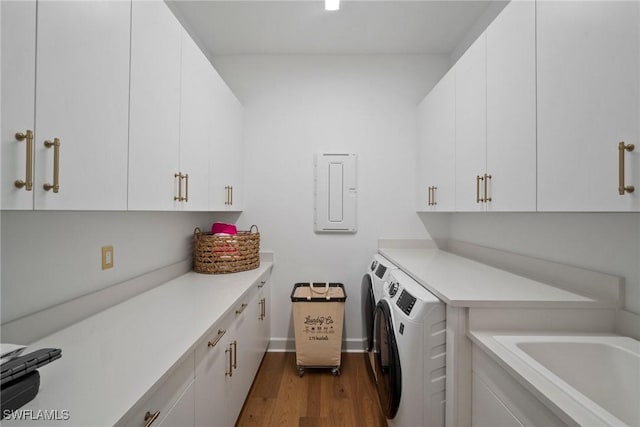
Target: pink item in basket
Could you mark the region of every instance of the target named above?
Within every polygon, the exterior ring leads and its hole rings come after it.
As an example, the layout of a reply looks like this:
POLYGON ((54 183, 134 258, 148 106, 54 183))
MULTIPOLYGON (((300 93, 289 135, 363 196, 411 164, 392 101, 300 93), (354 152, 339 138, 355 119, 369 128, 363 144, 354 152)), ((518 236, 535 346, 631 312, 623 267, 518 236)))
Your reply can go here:
POLYGON ((233 224, 229 224, 217 222, 213 224, 211 230, 212 235, 213 234, 217 234, 236 235, 237 233, 237 229, 235 225, 233 224))

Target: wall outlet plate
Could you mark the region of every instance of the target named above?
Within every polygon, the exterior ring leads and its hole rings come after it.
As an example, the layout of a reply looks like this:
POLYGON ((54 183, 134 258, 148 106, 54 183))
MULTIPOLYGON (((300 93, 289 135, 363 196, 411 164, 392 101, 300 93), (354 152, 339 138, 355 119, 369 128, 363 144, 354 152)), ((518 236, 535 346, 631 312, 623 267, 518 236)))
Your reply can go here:
POLYGON ((114 264, 114 251, 113 246, 103 246, 102 249, 102 270, 113 268, 114 264))

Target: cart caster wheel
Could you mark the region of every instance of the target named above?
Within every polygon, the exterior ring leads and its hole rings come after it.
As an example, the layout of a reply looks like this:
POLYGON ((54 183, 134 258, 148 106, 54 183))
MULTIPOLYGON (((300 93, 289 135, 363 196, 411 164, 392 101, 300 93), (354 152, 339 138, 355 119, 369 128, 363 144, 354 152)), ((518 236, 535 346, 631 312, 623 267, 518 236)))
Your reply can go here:
POLYGON ((299 377, 303 377, 304 373, 304 368, 300 367, 299 369, 298 367, 298 373, 299 377))
POLYGON ((339 376, 341 373, 339 368, 332 368, 332 371, 331 372, 333 376, 339 376))

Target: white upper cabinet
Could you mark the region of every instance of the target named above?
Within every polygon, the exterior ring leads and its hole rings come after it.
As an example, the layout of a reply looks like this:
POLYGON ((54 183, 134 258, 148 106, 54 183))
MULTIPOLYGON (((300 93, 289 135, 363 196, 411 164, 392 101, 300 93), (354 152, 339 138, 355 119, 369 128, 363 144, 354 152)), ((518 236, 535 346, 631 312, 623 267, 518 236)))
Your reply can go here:
POLYGON ((436 85, 418 107, 418 130, 419 134, 417 164, 418 185, 417 190, 417 211, 453 211, 455 207, 455 80, 454 70, 450 70, 436 85))
POLYGON ((33 144, 31 136, 35 128, 34 106, 35 94, 36 1, 0 1, 2 20, 1 24, 2 38, 1 52, 2 58, 2 94, 1 98, 2 108, 1 144, 2 156, 1 178, 2 188, 2 209, 13 209, 28 210, 33 208, 33 179, 32 175, 33 159, 29 162, 27 158, 28 144, 33 144), (28 130, 31 134, 28 143, 26 139, 18 140, 15 135, 20 132, 26 136, 28 130), (19 187, 14 184, 20 180, 19 187), (27 190, 26 181, 30 183, 27 190))
POLYGON ((536 95, 535 54, 535 1, 511 1, 486 30, 486 77, 487 81, 486 102, 486 171, 488 178, 487 186, 491 202, 484 203, 488 211, 536 211, 536 95))
POLYGON ((486 36, 484 32, 469 48, 454 66, 455 76, 455 188, 456 195, 455 206, 457 211, 473 211, 484 210, 485 204, 482 200, 485 194, 486 162, 486 100, 487 96, 486 77, 486 36))
POLYGON ((163 1, 134 1, 132 17, 130 134, 129 151, 129 210, 187 210, 192 211, 239 210, 238 198, 242 168, 242 107, 208 60, 163 1))
POLYGON ((34 2, 3 2, 3 33, 7 22, 10 33, 3 36, 3 161, 10 166, 3 170, 3 209, 110 210, 125 210, 127 197, 127 139, 129 90, 130 3, 117 1, 95 2, 43 2, 37 2, 37 32, 35 27, 34 2), (35 129, 33 141, 33 188, 26 196, 13 185, 15 180, 24 180, 26 175, 26 141, 18 142, 10 135, 35 129), (18 21, 9 23, 15 13, 18 21), (11 29, 24 21, 24 26, 11 29), (16 52, 16 48, 24 48, 24 52, 16 52))
POLYGON ((209 209, 209 148, 212 142, 211 125, 213 110, 212 106, 213 90, 210 83, 214 71, 208 60, 186 31, 182 31, 182 55, 180 125, 180 172, 188 177, 188 186, 183 187, 185 200, 183 206, 183 210, 198 211, 205 211, 209 209))
POLYGON ((542 1, 537 3, 538 148, 538 211, 639 211, 640 205, 640 1, 584 1, 578 2, 542 1), (621 159, 618 147, 620 142, 635 145, 635 151, 622 153, 625 167, 624 186, 635 185, 634 193, 619 194, 621 159))
POLYGON ((225 210, 240 211, 243 207, 242 179, 243 173, 242 163, 243 149, 243 107, 218 73, 213 70, 212 85, 214 94, 213 101, 214 112, 211 121, 211 130, 213 137, 209 155, 211 176, 210 194, 211 210, 225 210))
POLYGON ((129 149, 129 196, 128 209, 133 210, 174 210, 179 208, 180 202, 176 200, 180 179, 174 175, 179 173, 180 110, 181 98, 180 90, 181 78, 181 26, 164 2, 135 0, 132 5, 131 66, 129 149))
POLYGON ((502 12, 461 58, 454 67, 456 75, 455 129, 456 211, 536 211, 536 86, 535 63, 535 3, 531 1, 516 1, 508 4, 502 12))

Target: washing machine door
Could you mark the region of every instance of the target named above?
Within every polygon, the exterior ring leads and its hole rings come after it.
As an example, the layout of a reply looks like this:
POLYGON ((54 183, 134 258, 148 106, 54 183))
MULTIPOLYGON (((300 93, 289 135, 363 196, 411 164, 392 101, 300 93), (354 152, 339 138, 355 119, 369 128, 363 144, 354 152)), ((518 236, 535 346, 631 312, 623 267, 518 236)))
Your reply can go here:
POLYGON ((383 412, 388 419, 393 419, 397 413, 400 402, 402 387, 402 377, 400 361, 397 343, 394 330, 391 309, 387 300, 383 298, 376 306, 374 325, 374 350, 375 370, 377 381, 377 390, 381 407, 383 412))
POLYGON ((365 329, 364 333, 366 340, 366 351, 370 353, 373 349, 373 342, 374 324, 375 308, 376 306, 372 278, 371 274, 365 274, 362 279, 361 288, 361 293, 363 324, 365 329))

